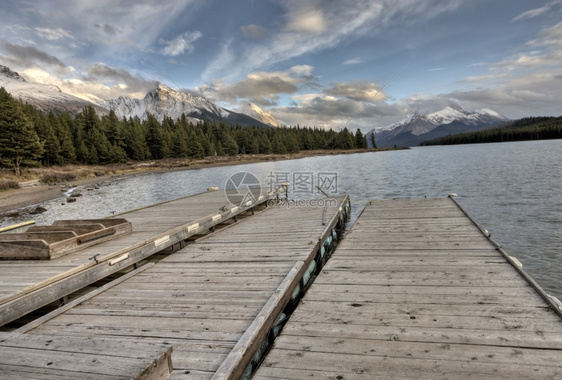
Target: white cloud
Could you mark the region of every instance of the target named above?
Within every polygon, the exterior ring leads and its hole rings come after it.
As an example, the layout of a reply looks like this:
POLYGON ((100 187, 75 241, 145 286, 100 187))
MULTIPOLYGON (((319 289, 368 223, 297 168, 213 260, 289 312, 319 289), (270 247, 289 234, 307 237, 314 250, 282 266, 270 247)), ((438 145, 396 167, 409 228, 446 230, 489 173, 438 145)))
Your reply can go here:
POLYGON ((52 41, 57 40, 64 38, 68 38, 73 39, 73 37, 67 32, 61 28, 52 29, 48 28, 35 28, 35 30, 38 36, 45 39, 52 41))
POLYGON ((547 5, 540 7, 541 8, 532 9, 521 14, 512 19, 512 21, 519 21, 527 19, 533 18, 546 13, 550 10, 551 6, 551 4, 547 4, 547 5))
POLYGON ((321 9, 307 9, 303 10, 299 9, 298 11, 292 12, 287 15, 288 20, 286 28, 289 31, 306 33, 317 34, 323 33, 327 27, 327 22, 321 9))
POLYGON ((289 69, 289 72, 294 73, 298 75, 305 76, 311 76, 314 69, 314 67, 309 65, 296 65, 298 66, 294 66, 289 69))
POLYGON ((487 82, 506 77, 508 75, 505 73, 499 73, 495 74, 476 76, 471 76, 463 78, 460 82, 472 83, 473 82, 487 82))
POLYGON ((352 82, 341 82, 332 84, 331 87, 324 89, 325 94, 361 101, 369 102, 377 100, 384 100, 386 96, 377 84, 361 81, 354 81, 352 82))
POLYGON ((216 101, 234 104, 240 99, 245 99, 261 106, 268 106, 276 104, 279 99, 280 94, 292 94, 297 92, 299 88, 298 85, 307 81, 307 79, 300 76, 296 77, 292 74, 306 74, 311 73, 313 67, 304 65, 302 66, 296 66, 285 72, 256 72, 248 74, 243 80, 234 83, 226 84, 222 81, 218 81, 196 88, 195 90, 216 101))
POLYGON ((362 63, 364 61, 361 58, 357 57, 355 57, 355 58, 347 60, 342 63, 345 65, 350 65, 362 63))
POLYGON ((181 55, 185 53, 189 53, 193 52, 194 48, 193 43, 202 37, 204 35, 199 31, 195 31, 193 32, 187 32, 180 35, 171 41, 167 41, 163 39, 159 40, 160 44, 167 45, 166 47, 162 49, 162 54, 168 56, 176 56, 181 55))
POLYGON ((280 4, 285 11, 280 20, 284 22, 279 30, 270 32, 270 37, 262 43, 249 46, 234 46, 235 41, 231 40, 224 44, 221 50, 209 64, 202 75, 203 80, 208 81, 214 78, 222 78, 226 80, 235 80, 246 73, 265 69, 273 65, 304 55, 335 47, 340 43, 348 42, 368 34, 372 35, 382 31, 385 26, 392 22, 398 24, 407 21, 409 25, 421 24, 440 14, 454 10, 462 0, 399 0, 384 2, 368 0, 343 0, 330 2, 315 0, 305 2, 298 0, 281 0, 280 4), (223 61, 225 55, 231 58, 223 61))

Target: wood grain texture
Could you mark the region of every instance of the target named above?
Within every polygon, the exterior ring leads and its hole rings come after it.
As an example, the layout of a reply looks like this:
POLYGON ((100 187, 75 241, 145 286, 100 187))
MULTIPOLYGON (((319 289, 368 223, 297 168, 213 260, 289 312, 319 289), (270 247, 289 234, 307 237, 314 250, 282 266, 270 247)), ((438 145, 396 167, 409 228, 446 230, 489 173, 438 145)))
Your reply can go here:
POLYGON ((312 286, 276 341, 254 379, 302 379, 306 378, 337 379, 517 379, 562 378, 562 321, 540 294, 530 285, 451 199, 373 201, 363 212, 312 286))
POLYGON ((227 373, 235 379, 243 371, 277 319, 309 264, 314 258, 321 243, 333 227, 332 221, 339 219, 339 203, 326 209, 311 206, 293 207, 273 207, 197 240, 147 269, 55 316, 34 327, 27 334, 80 337, 87 336, 127 340, 155 344, 170 344, 173 348, 172 356, 174 367, 170 379, 210 379, 223 363, 227 373))

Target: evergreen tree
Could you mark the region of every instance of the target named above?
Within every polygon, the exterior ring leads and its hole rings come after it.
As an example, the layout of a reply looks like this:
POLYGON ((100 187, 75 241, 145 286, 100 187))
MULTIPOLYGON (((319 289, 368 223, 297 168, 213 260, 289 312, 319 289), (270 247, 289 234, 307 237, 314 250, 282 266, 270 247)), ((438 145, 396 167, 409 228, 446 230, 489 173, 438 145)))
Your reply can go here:
POLYGON ((370 137, 372 148, 375 148, 376 150, 377 147, 375 139, 375 135, 374 130, 372 133, 371 131, 370 137))
POLYGON ((360 129, 357 129, 355 136, 355 144, 356 148, 367 148, 367 141, 360 129))
POLYGON ((272 149, 273 153, 278 154, 285 154, 287 153, 287 149, 285 145, 283 143, 279 135, 277 134, 276 134, 272 142, 272 149))
POLYGON ((67 123, 67 118, 59 117, 61 118, 56 117, 52 111, 48 115, 49 124, 50 123, 58 139, 60 146, 60 155, 62 163, 67 163, 68 161, 72 161, 76 159, 76 151, 73 143, 71 131, 69 126, 67 123))
POLYGON ((295 153, 299 152, 299 145, 295 136, 293 133, 289 133, 285 138, 285 145, 288 153, 295 153))
POLYGON ((110 144, 123 148, 125 147, 123 126, 121 122, 117 117, 114 111, 110 110, 109 115, 102 117, 102 122, 105 126, 106 134, 108 140, 110 144))
POLYGON ((205 152, 203 147, 197 138, 194 132, 192 130, 189 134, 188 139, 188 156, 192 158, 202 158, 205 156, 205 152))
POLYGON ((125 147, 124 148, 128 158, 135 160, 144 160, 150 157, 150 153, 145 140, 145 132, 140 124, 140 120, 137 118, 131 118, 126 122, 124 121, 125 126, 123 130, 123 135, 125 147))
POLYGON ((10 165, 13 169, 16 177, 21 177, 21 164, 36 164, 38 159, 43 155, 43 147, 36 132, 35 131, 31 122, 22 111, 19 102, 15 101, 9 93, 1 86, 0 91, 0 160, 4 163, 10 165))
POLYGON ((172 157, 178 158, 187 157, 189 152, 188 147, 188 136, 183 128, 178 128, 174 133, 173 137, 172 150, 172 157))
POLYGON ((60 150, 61 152, 59 141, 47 117, 44 113, 40 112, 36 116, 34 122, 36 131, 44 147, 44 151, 41 159, 43 165, 47 166, 59 164, 63 163, 62 157, 60 155, 60 150))
POLYGON ((87 163, 88 159, 89 153, 88 149, 85 144, 84 141, 81 141, 79 146, 77 147, 76 152, 76 156, 79 161, 84 164, 87 163))
POLYGON ((222 134, 221 138, 221 142, 224 153, 225 154, 230 156, 237 155, 239 151, 238 145, 232 136, 225 130, 222 134))
POLYGON ((110 162, 112 157, 111 152, 112 146, 105 135, 99 118, 94 108, 90 106, 83 109, 81 120, 83 126, 84 136, 84 142, 89 152, 87 162, 94 164, 110 162))
POLYGON ((166 143, 164 133, 161 126, 153 115, 149 114, 145 124, 146 124, 146 141, 150 154, 153 159, 161 159, 166 157, 168 152, 166 143))

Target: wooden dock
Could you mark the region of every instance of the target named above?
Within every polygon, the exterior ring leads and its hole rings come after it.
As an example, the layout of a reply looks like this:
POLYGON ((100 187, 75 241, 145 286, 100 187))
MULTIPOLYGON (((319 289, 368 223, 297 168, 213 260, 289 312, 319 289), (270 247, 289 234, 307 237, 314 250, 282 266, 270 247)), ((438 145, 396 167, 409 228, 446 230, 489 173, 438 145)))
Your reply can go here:
POLYGON ((132 223, 132 233, 84 249, 52 260, 0 260, 0 327, 42 307, 60 299, 84 287, 143 260, 154 254, 170 247, 180 248, 185 240, 195 235, 208 232, 213 227, 236 218, 240 215, 263 205, 268 199, 276 197, 283 189, 271 192, 263 191, 255 203, 240 207, 231 205, 222 190, 199 194, 142 208, 114 216, 125 219, 132 223))
POLYGON ((7 334, 0 336, 0 379, 5 380, 35 379, 40 380, 113 380, 124 379, 146 380, 167 379, 172 369, 171 357, 172 347, 168 345, 159 345, 85 337, 57 337, 33 335, 7 334))
MULTIPOLYGON (((334 199, 322 206, 309 203, 303 205, 270 207, 253 216, 199 239, 156 263, 150 263, 103 287, 76 300, 12 333, 22 337, 32 336, 69 337, 77 340, 84 338, 123 342, 125 347, 134 343, 172 346, 173 379, 237 379, 252 372, 283 323, 335 245, 345 226, 345 215, 349 213, 349 198, 334 199)), ((120 215, 138 225, 142 218, 120 215)), ((163 211, 150 212, 151 219, 163 211)), ((5 366, 0 359, 0 374, 5 366)))
POLYGON ((275 342, 254 379, 466 379, 562 379, 562 321, 555 303, 521 269, 517 260, 511 258, 489 238, 463 211, 452 199, 437 199, 371 201, 313 284, 275 342))

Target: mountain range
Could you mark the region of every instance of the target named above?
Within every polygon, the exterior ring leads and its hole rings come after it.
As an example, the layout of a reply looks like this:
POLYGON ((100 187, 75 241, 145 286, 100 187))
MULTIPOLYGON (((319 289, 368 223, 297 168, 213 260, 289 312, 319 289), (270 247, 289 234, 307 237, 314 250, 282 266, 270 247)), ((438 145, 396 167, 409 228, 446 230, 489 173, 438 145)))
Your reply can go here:
MULTIPOLYGON (((148 92, 143 99, 120 97, 116 99, 104 100, 94 103, 63 92, 56 86, 52 85, 28 82, 16 72, 5 66, 0 65, 0 86, 4 87, 14 97, 30 104, 41 110, 46 111, 79 113, 85 106, 93 106, 99 115, 108 114, 112 109, 119 118, 139 117, 142 121, 152 114, 161 122, 166 116, 176 120, 184 113, 194 124, 203 120, 222 122, 232 125, 237 124, 242 126, 255 125, 266 127, 279 127, 280 123, 272 115, 255 104, 249 103, 243 107, 245 112, 234 112, 219 106, 202 96, 186 91, 175 90, 161 83, 157 84, 156 88, 148 92)), ((423 141, 452 134, 479 130, 507 122, 507 118, 490 109, 484 109, 468 112, 457 106, 449 106, 437 112, 426 114, 416 113, 399 122, 378 131, 372 130, 366 133, 367 137, 375 131, 377 147, 408 146, 416 146, 423 141)), ((372 142, 368 139, 369 147, 372 142)))
MULTIPOLYGON (((390 147, 394 146, 403 147, 418 146, 420 142, 453 134, 480 130, 509 121, 509 119, 490 109, 480 109, 473 112, 468 112, 457 106, 448 106, 441 110, 433 113, 425 114, 416 113, 397 123, 393 124, 382 130, 377 131, 373 130, 367 132, 367 138, 374 131, 377 147, 390 147)), ((371 147, 371 139, 368 138, 368 143, 371 147)))
POLYGON ((232 125, 238 124, 242 126, 255 125, 266 127, 276 127, 281 124, 270 114, 254 104, 249 104, 248 109, 251 115, 228 110, 217 105, 205 98, 185 91, 175 90, 159 82, 156 88, 148 92, 142 100, 128 97, 120 97, 116 99, 104 100, 94 103, 63 92, 57 86, 45 84, 28 82, 16 72, 5 66, 0 65, 0 86, 6 89, 15 98, 28 103, 43 111, 79 113, 84 107, 93 106, 100 115, 108 114, 110 110, 114 111, 118 117, 139 117, 142 121, 152 114, 161 122, 166 116, 176 120, 184 113, 194 124, 203 120, 222 122, 232 125))

